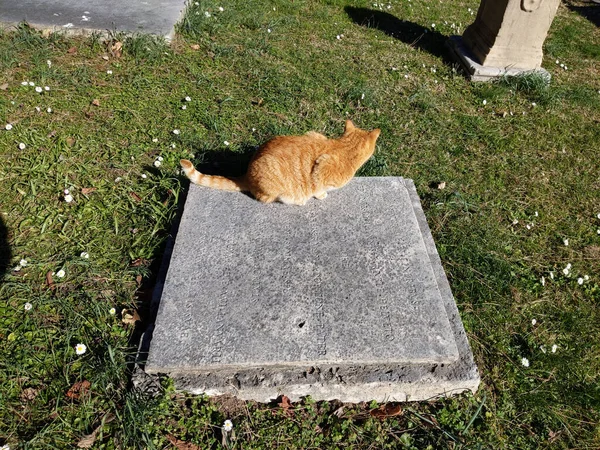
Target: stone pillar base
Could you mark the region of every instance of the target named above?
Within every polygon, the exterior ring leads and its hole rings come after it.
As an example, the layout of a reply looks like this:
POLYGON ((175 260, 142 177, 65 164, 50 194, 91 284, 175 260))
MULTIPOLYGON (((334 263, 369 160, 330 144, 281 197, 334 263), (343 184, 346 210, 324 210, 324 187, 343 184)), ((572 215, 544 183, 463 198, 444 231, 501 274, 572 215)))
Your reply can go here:
POLYGON ((484 66, 478 63, 470 50, 465 44, 461 36, 451 36, 446 44, 451 51, 453 59, 460 63, 470 81, 492 81, 507 76, 514 76, 531 73, 539 75, 550 81, 551 76, 549 72, 542 68, 530 69, 522 69, 511 67, 496 67, 484 66))

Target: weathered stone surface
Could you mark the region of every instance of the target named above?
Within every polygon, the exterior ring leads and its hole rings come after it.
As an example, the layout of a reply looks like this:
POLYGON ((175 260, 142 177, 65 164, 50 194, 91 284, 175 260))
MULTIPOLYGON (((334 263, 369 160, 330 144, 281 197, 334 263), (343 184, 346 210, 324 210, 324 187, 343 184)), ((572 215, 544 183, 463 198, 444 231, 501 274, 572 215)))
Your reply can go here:
POLYGON ((460 63, 466 74, 471 81, 492 81, 507 76, 514 76, 526 74, 537 74, 549 81, 551 78, 551 74, 541 67, 534 69, 520 69, 512 67, 501 67, 485 66, 477 62, 472 52, 465 44, 462 37, 458 36, 451 36, 447 42, 447 45, 456 61, 460 63))
POLYGON ((0 22, 7 24, 16 24, 22 21, 26 21, 37 28, 70 33, 82 33, 98 30, 102 32, 111 31, 142 32, 172 37, 174 30, 174 24, 181 18, 185 4, 185 0, 101 0, 0 0, 0 22))
POLYGON ((180 389, 211 394, 231 392, 243 398, 266 401, 283 393, 294 399, 310 394, 317 399, 339 399, 344 401, 420 399, 477 387, 479 380, 457 311, 411 180, 396 178, 357 178, 341 190, 332 192, 324 201, 313 200, 303 208, 278 204, 264 205, 244 195, 191 186, 170 262, 153 335, 146 372, 170 374, 180 389))

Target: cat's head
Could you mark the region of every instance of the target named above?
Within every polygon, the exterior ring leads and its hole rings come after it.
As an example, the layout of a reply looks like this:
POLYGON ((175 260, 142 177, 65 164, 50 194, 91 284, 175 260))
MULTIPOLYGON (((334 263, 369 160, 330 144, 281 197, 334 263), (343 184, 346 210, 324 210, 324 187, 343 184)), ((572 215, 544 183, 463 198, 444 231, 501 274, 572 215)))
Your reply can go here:
POLYGON ((359 154, 359 159, 362 161, 361 164, 367 161, 373 154, 375 150, 376 142, 381 132, 379 128, 369 131, 361 129, 355 126, 351 120, 346 120, 345 125, 344 137, 348 137, 357 142, 356 150, 359 154))

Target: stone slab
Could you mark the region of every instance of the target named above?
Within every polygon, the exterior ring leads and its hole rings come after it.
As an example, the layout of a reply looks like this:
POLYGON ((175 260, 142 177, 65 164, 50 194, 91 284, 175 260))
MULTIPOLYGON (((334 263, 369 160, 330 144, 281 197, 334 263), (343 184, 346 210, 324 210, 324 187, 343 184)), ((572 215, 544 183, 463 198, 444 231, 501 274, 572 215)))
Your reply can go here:
POLYGON ((185 0, 78 0, 0 0, 0 22, 12 25, 25 21, 36 28, 69 33, 87 33, 93 31, 105 32, 110 31, 140 32, 160 35, 170 38, 174 35, 174 24, 181 19, 185 6, 185 0))
POLYGON ((474 56, 465 44, 461 36, 451 36, 446 43, 453 57, 461 66, 471 81, 491 81, 499 79, 505 76, 516 76, 531 73, 539 74, 549 81, 551 77, 550 73, 543 68, 531 69, 522 69, 507 67, 493 67, 481 65, 476 61, 474 56))
POLYGON ((476 390, 479 379, 457 310, 412 182, 399 177, 381 178, 358 178, 323 201, 313 200, 303 207, 259 203, 245 195, 191 186, 170 261, 152 336, 146 372, 170 374, 178 388, 197 393, 219 394, 229 392, 246 399, 268 401, 283 393, 293 400, 309 394, 316 399, 339 399, 343 401, 390 400, 417 400, 469 389, 476 390))

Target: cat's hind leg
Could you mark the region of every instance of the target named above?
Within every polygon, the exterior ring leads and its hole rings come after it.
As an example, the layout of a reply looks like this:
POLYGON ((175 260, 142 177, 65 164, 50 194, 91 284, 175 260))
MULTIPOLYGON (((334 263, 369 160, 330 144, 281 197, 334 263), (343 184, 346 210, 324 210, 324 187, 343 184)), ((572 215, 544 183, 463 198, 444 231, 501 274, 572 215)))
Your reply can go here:
POLYGON ((316 198, 320 200, 324 200, 327 196, 328 195, 326 191, 322 191, 324 192, 317 193, 313 196, 316 198))

